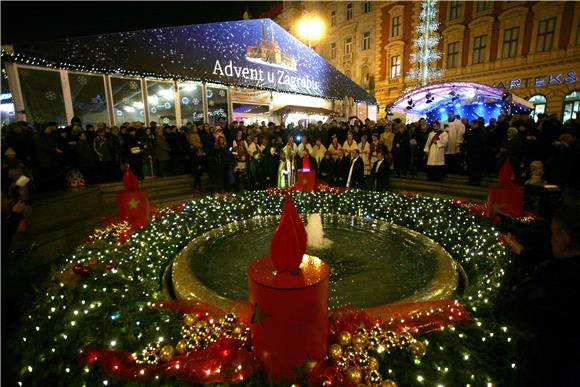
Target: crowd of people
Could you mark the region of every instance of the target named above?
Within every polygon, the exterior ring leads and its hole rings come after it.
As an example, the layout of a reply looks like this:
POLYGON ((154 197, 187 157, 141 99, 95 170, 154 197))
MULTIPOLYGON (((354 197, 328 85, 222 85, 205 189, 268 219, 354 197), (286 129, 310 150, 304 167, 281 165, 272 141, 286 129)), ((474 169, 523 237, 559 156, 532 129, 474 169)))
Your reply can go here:
POLYGON ((447 174, 467 174, 466 184, 479 185, 483 175, 494 176, 506 159, 522 183, 534 177, 540 181, 568 187, 578 186, 580 117, 561 123, 555 116, 539 115, 536 123, 529 115, 500 116, 485 123, 482 118, 469 122, 449 111, 447 120, 428 124, 424 119, 405 125, 400 119, 372 121, 367 119, 363 122, 355 118, 344 122, 332 121, 294 127, 266 123, 246 125, 242 122, 228 122, 222 117, 214 125, 188 123, 184 126, 132 123, 109 127, 101 123, 84 127, 76 116, 68 127, 61 128, 55 123, 46 123, 37 127, 24 122, 12 123, 2 129, 2 186, 15 198, 28 199, 30 188, 42 192, 89 184, 119 181, 127 164, 139 179, 187 174, 193 174, 196 192, 202 191, 202 175, 207 174, 215 190, 219 191, 264 189, 270 187, 282 187, 294 184, 297 170, 302 168, 306 157, 310 168, 316 170, 317 177, 332 186, 378 189, 388 189, 390 176, 413 178, 420 171, 426 171, 430 180, 438 180, 447 174), (544 171, 538 178, 537 170, 544 171))

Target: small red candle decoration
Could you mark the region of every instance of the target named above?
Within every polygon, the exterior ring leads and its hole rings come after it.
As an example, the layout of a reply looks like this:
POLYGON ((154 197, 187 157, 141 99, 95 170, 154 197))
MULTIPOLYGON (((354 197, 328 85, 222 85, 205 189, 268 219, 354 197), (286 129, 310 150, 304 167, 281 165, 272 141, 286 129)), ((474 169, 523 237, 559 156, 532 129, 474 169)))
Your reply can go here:
POLYGON ((149 219, 150 207, 148 198, 148 194, 146 190, 138 190, 138 180, 131 170, 129 166, 127 166, 123 178, 123 183, 126 190, 127 191, 117 192, 117 205, 120 217, 123 220, 127 220, 133 229, 144 227, 149 224, 149 219))
POLYGON ((490 186, 488 191, 487 208, 487 216, 491 219, 496 219, 498 213, 503 213, 516 218, 523 216, 523 210, 524 188, 517 185, 517 179, 508 159, 506 160, 501 168, 498 176, 499 186, 490 186))
POLYGON ((253 351, 269 377, 281 381, 293 381, 299 379, 299 372, 308 361, 319 361, 325 357, 328 344, 328 310, 329 268, 321 259, 304 254, 306 247, 306 233, 302 222, 290 196, 286 197, 279 225, 272 239, 270 250, 270 256, 253 262, 248 270, 250 302, 254 310, 251 327, 253 351))

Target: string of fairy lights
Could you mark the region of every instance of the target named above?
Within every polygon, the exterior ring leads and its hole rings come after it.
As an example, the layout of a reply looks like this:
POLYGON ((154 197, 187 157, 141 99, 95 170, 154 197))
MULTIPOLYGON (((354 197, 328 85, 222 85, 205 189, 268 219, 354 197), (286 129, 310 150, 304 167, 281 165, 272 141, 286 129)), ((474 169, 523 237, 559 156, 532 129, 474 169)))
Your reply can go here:
MULTIPOLYGON (((167 81, 188 82, 202 82, 216 84, 220 84, 226 86, 232 86, 236 88, 248 88, 247 84, 231 82, 225 83, 214 79, 209 80, 189 75, 182 74, 151 72, 136 71, 123 68, 118 68, 90 65, 83 65, 76 63, 53 61, 48 60, 44 58, 21 53, 14 53, 3 50, 0 53, 0 59, 3 61, 19 63, 23 65, 46 67, 46 68, 58 70, 78 71, 91 73, 129 77, 144 78, 167 81)), ((266 91, 278 91, 273 87, 264 87, 252 84, 251 88, 266 91)), ((310 94, 284 90, 284 93, 299 95, 310 96, 310 94)), ((319 96, 331 100, 340 100, 339 98, 327 96, 319 96)), ((371 101, 358 100, 354 102, 368 103, 371 101)))
MULTIPOLYGON (((127 230, 115 223, 98 230, 65 261, 53 269, 53 283, 30 307, 14 343, 22 358, 21 385, 111 385, 123 385, 122 381, 108 379, 97 366, 79 366, 77 359, 82 350, 88 347, 124 349, 136 353, 148 345, 175 343, 180 340, 183 316, 173 312, 150 308, 152 303, 164 300, 162 285, 163 273, 173 257, 193 238, 216 227, 257 216, 280 215, 284 195, 269 192, 249 192, 200 198, 170 209, 159 211, 148 227, 127 236, 123 243, 118 243, 119 234, 127 230), (88 269, 73 271, 74 266, 88 269)), ((491 314, 510 256, 498 240, 499 233, 489 220, 471 215, 448 200, 418 195, 386 193, 354 190, 341 193, 331 192, 291 193, 298 211, 305 213, 330 213, 365 217, 387 221, 417 231, 439 243, 460 263, 470 279, 470 287, 459 299, 473 318, 474 323, 451 326, 420 336, 426 344, 425 355, 405 362, 388 356, 379 358, 377 370, 384 380, 391 380, 400 386, 415 385, 444 386, 509 384, 516 368, 517 332, 496 322, 491 314)), ((243 383, 252 384, 251 378, 243 383)))

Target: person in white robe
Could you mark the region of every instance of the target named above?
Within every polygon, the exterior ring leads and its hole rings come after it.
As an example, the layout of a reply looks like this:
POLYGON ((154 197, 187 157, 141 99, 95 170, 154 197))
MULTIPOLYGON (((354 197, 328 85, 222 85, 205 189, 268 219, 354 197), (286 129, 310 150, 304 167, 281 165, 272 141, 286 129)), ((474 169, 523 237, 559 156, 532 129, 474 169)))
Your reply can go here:
POLYGON ((427 171, 429 180, 435 181, 439 180, 444 176, 445 170, 445 150, 449 137, 447 132, 441 130, 439 122, 434 122, 433 126, 434 131, 430 132, 425 145, 424 150, 427 160, 427 171))

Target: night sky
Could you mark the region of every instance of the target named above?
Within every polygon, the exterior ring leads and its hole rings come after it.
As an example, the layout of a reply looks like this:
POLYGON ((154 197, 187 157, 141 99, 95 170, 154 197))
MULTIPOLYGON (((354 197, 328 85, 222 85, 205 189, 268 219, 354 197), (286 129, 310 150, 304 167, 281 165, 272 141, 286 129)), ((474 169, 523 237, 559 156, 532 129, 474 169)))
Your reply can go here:
POLYGON ((237 20, 241 20, 247 7, 252 18, 256 18, 281 2, 234 1, 192 1, 172 2, 168 1, 100 2, 57 2, 1 1, 1 36, 2 44, 27 43, 72 37, 139 30, 153 28, 237 20))

